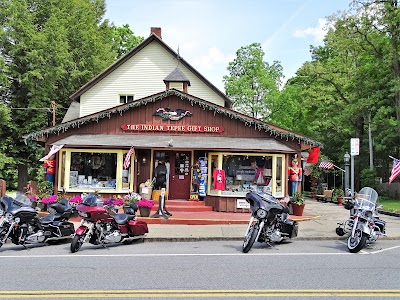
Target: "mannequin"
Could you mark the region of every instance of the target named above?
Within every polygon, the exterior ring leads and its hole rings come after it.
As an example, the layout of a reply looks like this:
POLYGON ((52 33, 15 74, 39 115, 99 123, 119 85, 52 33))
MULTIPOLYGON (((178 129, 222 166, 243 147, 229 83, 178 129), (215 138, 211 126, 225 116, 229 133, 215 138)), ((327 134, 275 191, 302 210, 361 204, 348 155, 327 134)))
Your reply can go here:
POLYGON ((51 182, 54 183, 55 169, 56 164, 55 157, 53 154, 50 158, 44 161, 44 170, 46 174, 46 180, 51 182))
POLYGON ((166 181, 167 169, 165 165, 164 161, 160 160, 155 170, 155 177, 156 179, 155 184, 154 186, 156 190, 159 190, 163 188, 166 188, 166 181))
POLYGON ((288 174, 289 184, 291 196, 293 196, 297 189, 298 182, 302 180, 302 170, 300 167, 299 169, 297 157, 295 157, 292 161, 292 165, 288 170, 288 174))

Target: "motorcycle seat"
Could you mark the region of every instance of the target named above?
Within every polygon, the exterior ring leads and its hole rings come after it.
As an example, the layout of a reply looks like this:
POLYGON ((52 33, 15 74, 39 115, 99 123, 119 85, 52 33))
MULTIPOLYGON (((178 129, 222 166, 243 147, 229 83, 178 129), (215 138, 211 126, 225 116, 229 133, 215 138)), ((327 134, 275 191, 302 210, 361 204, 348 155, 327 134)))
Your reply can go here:
POLYGON ((116 223, 120 225, 123 225, 127 223, 131 220, 135 218, 135 215, 119 214, 115 214, 113 217, 116 223))

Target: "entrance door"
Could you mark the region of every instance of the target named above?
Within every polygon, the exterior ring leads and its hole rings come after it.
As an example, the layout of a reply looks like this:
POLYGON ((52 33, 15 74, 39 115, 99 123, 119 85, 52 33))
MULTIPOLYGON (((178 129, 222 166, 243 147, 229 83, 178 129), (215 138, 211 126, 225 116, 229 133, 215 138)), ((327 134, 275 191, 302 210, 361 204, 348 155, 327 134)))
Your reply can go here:
POLYGON ((170 169, 169 184, 168 199, 183 199, 188 200, 190 196, 191 178, 191 152, 170 152, 170 169))

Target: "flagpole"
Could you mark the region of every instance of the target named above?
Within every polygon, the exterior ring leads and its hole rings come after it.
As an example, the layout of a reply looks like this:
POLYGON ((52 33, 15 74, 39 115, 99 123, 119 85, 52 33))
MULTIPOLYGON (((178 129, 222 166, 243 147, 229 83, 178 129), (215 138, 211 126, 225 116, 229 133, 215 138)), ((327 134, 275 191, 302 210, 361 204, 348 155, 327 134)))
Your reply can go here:
POLYGON ((389 156, 391 159, 396 160, 394 159, 398 160, 398 159, 391 156, 389 156))

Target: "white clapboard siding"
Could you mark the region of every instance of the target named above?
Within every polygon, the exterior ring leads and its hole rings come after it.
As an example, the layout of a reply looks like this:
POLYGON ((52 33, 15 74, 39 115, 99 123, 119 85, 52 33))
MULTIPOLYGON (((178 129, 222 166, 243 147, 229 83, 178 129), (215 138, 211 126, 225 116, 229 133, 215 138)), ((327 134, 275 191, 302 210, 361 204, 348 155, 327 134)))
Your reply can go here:
MULTIPOLYGON (((166 88, 163 80, 178 66, 178 60, 174 57, 157 42, 153 41, 107 76, 81 95, 80 100, 80 117, 81 117, 107 109, 120 105, 119 100, 119 95, 134 95, 135 100, 164 91, 166 88)), ((191 84, 188 88, 188 93, 192 95, 208 101, 218 105, 224 106, 224 99, 216 93, 187 68, 179 63, 179 67, 189 80, 191 84)))

